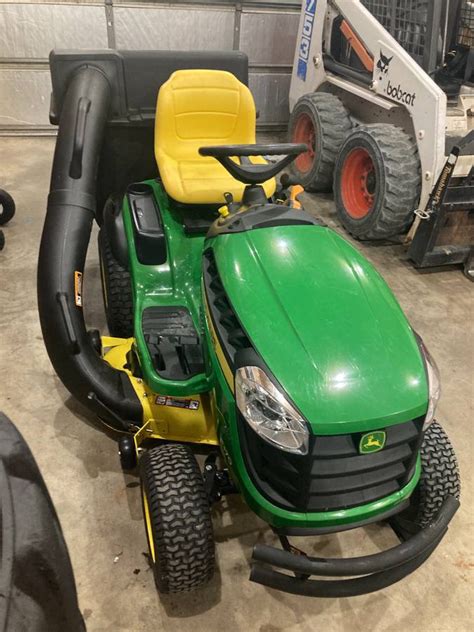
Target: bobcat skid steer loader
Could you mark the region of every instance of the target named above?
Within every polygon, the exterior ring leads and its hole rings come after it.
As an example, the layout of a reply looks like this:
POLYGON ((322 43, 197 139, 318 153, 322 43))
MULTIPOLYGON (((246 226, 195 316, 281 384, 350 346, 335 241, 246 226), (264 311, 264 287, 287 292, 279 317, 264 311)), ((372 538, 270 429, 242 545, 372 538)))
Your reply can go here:
POLYGON ((338 217, 346 230, 359 239, 381 240, 404 234, 409 245, 408 255, 419 268, 463 263, 468 278, 474 278, 472 259, 474 237, 474 2, 465 0, 303 0, 291 85, 289 136, 292 141, 307 144, 309 149, 293 162, 293 172, 297 180, 309 191, 325 191, 333 188, 338 217))

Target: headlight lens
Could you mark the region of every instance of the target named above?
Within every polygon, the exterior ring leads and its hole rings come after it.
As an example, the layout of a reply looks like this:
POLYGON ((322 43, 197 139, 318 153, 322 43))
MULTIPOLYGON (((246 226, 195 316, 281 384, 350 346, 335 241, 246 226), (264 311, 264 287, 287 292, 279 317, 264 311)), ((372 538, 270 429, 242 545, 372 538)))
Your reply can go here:
POLYGON ((265 372, 258 367, 248 366, 237 370, 235 379, 236 401, 238 408, 247 422, 253 429, 258 434, 269 443, 283 450, 303 455, 308 452, 309 431, 307 425, 301 416, 269 379, 265 372))
POLYGON ((441 394, 441 387, 439 370, 435 361, 426 347, 422 340, 419 340, 420 348, 425 360, 428 381, 429 395, 429 404, 423 427, 423 430, 426 430, 434 420, 435 411, 441 394))

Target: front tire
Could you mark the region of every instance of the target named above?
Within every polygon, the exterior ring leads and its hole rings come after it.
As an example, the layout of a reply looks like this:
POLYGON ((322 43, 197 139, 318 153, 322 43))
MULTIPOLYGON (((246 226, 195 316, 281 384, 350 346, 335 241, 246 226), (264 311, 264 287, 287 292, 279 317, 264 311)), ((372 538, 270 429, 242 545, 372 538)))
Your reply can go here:
POLYGON ((330 191, 332 187, 334 167, 339 150, 351 129, 352 125, 348 112, 340 99, 335 95, 321 92, 305 95, 298 100, 291 114, 289 124, 289 136, 290 142, 307 144, 309 149, 303 154, 299 155, 291 165, 291 171, 300 184, 309 191, 330 191))
POLYGON ((199 467, 190 447, 178 444, 167 444, 153 448, 144 454, 140 462, 140 471, 142 483, 142 495, 144 516, 151 563, 157 588, 161 593, 173 593, 190 591, 208 582, 213 577, 215 562, 215 548, 209 502, 199 467))
POLYGON ((393 522, 396 531, 401 532, 405 536, 416 533, 431 524, 435 519, 444 500, 449 496, 460 499, 461 485, 457 459, 452 445, 445 431, 437 422, 433 422, 426 431, 424 437, 420 453, 422 470, 419 483, 410 500, 410 506, 404 511, 396 516, 393 522))
POLYGON ((346 230, 356 238, 371 240, 386 239, 405 232, 411 223, 420 198, 421 182, 421 170, 417 147, 415 140, 399 128, 389 124, 375 124, 358 127, 349 135, 341 148, 334 171, 334 193, 337 215, 346 230))

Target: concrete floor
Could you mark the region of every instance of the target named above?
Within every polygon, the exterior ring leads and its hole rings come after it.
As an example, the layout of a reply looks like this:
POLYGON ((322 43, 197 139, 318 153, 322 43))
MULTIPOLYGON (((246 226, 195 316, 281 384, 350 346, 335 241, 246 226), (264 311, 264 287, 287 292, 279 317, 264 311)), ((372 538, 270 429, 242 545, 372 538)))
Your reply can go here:
MULTIPOLYGON (((41 230, 45 212, 54 138, 4 139, 0 139, 0 183, 17 199, 17 217, 5 228, 6 248, 0 255, 0 409, 12 418, 28 442, 38 462, 57 509, 72 558, 81 606, 89 632, 147 631, 190 632, 213 630, 274 632, 289 631, 398 631, 408 629, 438 632, 471 630, 474 612, 473 450, 472 412, 474 395, 473 287, 458 270, 445 270, 432 274, 419 274, 406 261, 402 246, 357 246, 379 269, 395 293, 415 329, 421 334, 438 362, 442 373, 443 395, 437 414, 457 449, 463 482, 462 506, 444 542, 427 563, 412 576, 382 592, 345 600, 316 600, 279 593, 248 582, 250 552, 254 542, 272 540, 268 529, 235 497, 214 511, 219 570, 209 586, 193 594, 158 598, 145 555, 146 548, 137 478, 121 473, 114 440, 99 429, 62 386, 53 371, 42 342, 36 307, 36 265, 41 230)), ((321 555, 355 555, 394 545, 395 539, 388 527, 373 527, 309 542, 305 550, 321 555)), ((87 267, 85 297, 90 325, 103 327, 95 241, 87 267)), ((307 208, 322 214, 328 223, 338 229, 331 199, 308 197, 307 208)))

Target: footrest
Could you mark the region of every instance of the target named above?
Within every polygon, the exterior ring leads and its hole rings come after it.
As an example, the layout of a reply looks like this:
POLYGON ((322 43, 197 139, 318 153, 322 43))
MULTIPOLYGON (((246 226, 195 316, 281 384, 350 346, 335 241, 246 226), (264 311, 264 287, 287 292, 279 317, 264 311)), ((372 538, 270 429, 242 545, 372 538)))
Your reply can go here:
POLYGON ((161 378, 171 380, 186 380, 195 375, 205 372, 205 368, 201 343, 190 313, 188 309, 183 307, 149 307, 144 310, 142 316, 142 328, 145 341, 156 371, 161 378))

